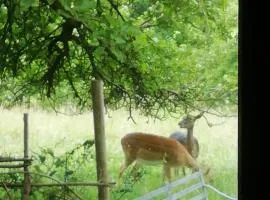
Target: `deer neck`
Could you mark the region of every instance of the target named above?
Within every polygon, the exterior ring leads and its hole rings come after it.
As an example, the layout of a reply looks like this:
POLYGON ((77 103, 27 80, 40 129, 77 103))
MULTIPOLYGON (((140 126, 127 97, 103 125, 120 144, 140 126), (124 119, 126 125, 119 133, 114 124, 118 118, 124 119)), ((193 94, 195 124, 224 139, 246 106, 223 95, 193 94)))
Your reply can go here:
POLYGON ((193 147, 193 126, 192 128, 188 128, 187 131, 187 149, 190 154, 191 154, 193 147))

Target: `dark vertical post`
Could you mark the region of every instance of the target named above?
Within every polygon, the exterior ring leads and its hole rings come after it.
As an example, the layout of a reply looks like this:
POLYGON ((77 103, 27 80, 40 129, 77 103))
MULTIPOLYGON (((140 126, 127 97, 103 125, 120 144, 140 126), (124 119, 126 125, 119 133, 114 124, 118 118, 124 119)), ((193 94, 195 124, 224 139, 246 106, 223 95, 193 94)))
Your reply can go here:
MULTIPOLYGON (((23 191, 22 200, 29 200, 29 196, 31 188, 30 179, 29 171, 28 166, 28 161, 25 160, 24 163, 24 186, 23 191)), ((26 113, 24 113, 24 119, 23 117, 24 123, 24 158, 27 159, 29 158, 29 145, 28 141, 29 137, 28 130, 28 114, 26 113)))
MULTIPOLYGON (((104 116, 104 102, 103 85, 103 81, 101 80, 93 80, 92 83, 92 98, 93 106, 94 126, 95 138, 96 160, 97 178, 99 182, 103 182, 107 183, 108 181, 107 169, 106 158, 106 150, 105 137, 104 116)), ((105 186, 98 186, 98 199, 101 200, 108 200, 109 198, 109 188, 105 186)))

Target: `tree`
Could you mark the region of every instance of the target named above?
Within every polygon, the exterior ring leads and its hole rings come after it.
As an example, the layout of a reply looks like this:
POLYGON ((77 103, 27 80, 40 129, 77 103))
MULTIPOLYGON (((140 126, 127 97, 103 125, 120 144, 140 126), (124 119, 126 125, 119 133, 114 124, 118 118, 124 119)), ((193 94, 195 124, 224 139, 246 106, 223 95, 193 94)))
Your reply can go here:
POLYGON ((91 107, 90 81, 95 77, 104 79, 105 103, 108 108, 115 109, 122 107, 128 108, 130 112, 134 109, 140 110, 146 115, 161 118, 174 113, 178 115, 184 110, 202 109, 219 106, 237 104, 237 40, 235 36, 237 28, 237 2, 224 0, 212 1, 163 0, 159 1, 147 0, 108 0, 104 1, 76 0, 71 1, 63 0, 0 0, 0 73, 1 79, 0 86, 0 97, 2 104, 8 102, 12 104, 30 97, 36 100, 42 100, 48 98, 54 103, 75 100, 81 108, 91 107))

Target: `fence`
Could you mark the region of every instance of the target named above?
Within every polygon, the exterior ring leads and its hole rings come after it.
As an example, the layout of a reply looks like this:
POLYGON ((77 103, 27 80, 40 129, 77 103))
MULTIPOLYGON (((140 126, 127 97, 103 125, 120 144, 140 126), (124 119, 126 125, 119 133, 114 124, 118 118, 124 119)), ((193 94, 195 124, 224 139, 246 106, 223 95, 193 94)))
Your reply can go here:
POLYGON ((144 195, 138 198, 135 199, 138 200, 148 200, 153 199, 159 197, 159 198, 164 197, 161 199, 168 200, 186 199, 197 200, 207 200, 208 198, 207 188, 212 190, 216 192, 220 195, 229 200, 237 200, 237 198, 231 197, 221 192, 212 186, 207 184, 205 184, 202 172, 200 171, 199 171, 192 174, 168 184, 144 195))
MULTIPOLYGON (((17 183, 1 182, 0 185, 7 193, 10 199, 11 199, 11 195, 9 193, 8 189, 11 188, 17 188, 15 187, 23 188, 22 193, 22 200, 29 200, 30 196, 30 192, 32 187, 59 187, 82 186, 88 186, 105 187, 109 187, 117 183, 113 182, 106 182, 108 183, 100 182, 63 182, 56 179, 47 175, 43 174, 36 173, 30 172, 29 168, 31 165, 32 160, 29 155, 29 142, 28 119, 28 114, 24 112, 23 122, 24 120, 24 157, 22 158, 6 157, 1 157, 0 155, 0 169, 6 168, 8 169, 23 168, 23 171, 4 172, 0 172, 0 174, 11 174, 22 173, 24 174, 24 178, 23 183, 17 183), (33 183, 32 184, 30 175, 37 175, 41 176, 46 177, 58 183, 45 184, 43 183, 33 183), (6 163, 16 163, 14 164, 4 164, 6 163)), ((76 192, 71 191, 77 198, 78 199, 82 199, 80 196, 75 193, 76 192)))

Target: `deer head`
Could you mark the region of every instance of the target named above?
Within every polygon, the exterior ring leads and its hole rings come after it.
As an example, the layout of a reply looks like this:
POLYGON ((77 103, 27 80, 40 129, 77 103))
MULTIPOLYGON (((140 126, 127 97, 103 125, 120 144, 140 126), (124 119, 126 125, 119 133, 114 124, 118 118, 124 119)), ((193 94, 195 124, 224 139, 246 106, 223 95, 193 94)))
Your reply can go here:
POLYGON ((199 114, 195 116, 193 116, 189 114, 188 114, 184 117, 183 118, 178 124, 180 127, 181 128, 185 128, 189 129, 194 127, 194 125, 195 121, 203 116, 204 112, 204 111, 199 114))

